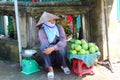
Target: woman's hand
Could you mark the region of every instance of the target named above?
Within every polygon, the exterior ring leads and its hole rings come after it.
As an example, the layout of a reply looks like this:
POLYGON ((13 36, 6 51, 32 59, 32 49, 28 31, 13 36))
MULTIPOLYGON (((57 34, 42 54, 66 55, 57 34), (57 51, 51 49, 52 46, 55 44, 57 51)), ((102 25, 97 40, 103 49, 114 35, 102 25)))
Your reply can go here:
POLYGON ((50 54, 56 49, 54 47, 49 47, 47 48, 42 52, 46 54, 50 54))

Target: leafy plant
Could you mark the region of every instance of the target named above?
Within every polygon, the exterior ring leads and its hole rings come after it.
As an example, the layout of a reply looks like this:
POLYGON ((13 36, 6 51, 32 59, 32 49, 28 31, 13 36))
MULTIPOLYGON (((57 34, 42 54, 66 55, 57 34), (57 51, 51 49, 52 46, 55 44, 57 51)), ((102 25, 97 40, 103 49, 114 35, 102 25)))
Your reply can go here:
POLYGON ((13 22, 10 22, 8 25, 8 33, 10 38, 14 38, 14 29, 13 22))

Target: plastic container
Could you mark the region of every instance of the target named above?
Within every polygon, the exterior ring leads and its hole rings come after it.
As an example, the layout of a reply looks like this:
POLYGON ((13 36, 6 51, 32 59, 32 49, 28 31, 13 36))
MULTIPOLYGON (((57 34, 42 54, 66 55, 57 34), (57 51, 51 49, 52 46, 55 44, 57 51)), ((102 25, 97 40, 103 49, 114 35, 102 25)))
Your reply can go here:
POLYGON ((23 57, 33 57, 31 56, 37 52, 36 50, 26 49, 28 50, 23 50, 21 54, 22 54, 23 57))

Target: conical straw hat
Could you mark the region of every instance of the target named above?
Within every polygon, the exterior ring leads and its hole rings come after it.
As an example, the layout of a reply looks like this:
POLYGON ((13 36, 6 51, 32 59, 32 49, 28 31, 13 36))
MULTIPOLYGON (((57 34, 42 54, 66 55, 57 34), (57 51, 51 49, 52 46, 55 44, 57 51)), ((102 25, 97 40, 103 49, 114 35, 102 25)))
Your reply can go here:
POLYGON ((37 24, 36 23, 36 27, 37 27, 43 23, 48 21, 52 19, 59 19, 61 18, 53 14, 47 12, 43 12, 43 13, 40 18, 37 24))

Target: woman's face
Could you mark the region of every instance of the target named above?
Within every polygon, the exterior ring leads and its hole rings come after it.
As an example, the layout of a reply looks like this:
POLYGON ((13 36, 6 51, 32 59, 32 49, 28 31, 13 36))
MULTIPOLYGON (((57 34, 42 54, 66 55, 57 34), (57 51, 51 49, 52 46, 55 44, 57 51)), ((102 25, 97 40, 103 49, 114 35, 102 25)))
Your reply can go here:
POLYGON ((49 22, 52 24, 56 23, 55 22, 55 20, 53 19, 48 21, 49 22))

